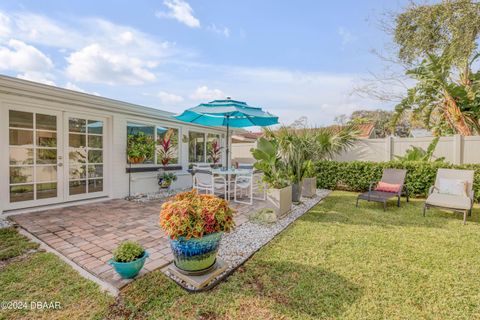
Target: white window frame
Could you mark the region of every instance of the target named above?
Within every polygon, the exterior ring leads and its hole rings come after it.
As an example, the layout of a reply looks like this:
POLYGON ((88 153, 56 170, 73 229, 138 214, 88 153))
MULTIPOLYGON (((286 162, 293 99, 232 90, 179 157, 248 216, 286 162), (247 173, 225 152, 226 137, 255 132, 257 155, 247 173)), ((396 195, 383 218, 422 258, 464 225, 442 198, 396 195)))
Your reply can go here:
MULTIPOLYGON (((131 124, 141 125, 149 127, 154 127, 154 133, 155 149, 153 163, 149 164, 147 163, 131 164, 132 167, 163 167, 162 163, 157 163, 157 127, 176 129, 178 133, 177 156, 177 163, 170 163, 165 167, 174 167, 182 165, 182 128, 179 126, 173 125, 169 123, 163 122, 155 122, 133 119, 127 119, 126 124, 127 136, 124 138, 127 139, 128 135, 128 125, 131 124)), ((125 159, 127 165, 131 165, 127 161, 127 156, 125 159)))
POLYGON ((213 164, 213 162, 208 162, 207 145, 208 134, 218 135, 219 137, 220 145, 222 149, 221 150, 221 157, 220 163, 222 163, 222 160, 225 155, 224 146, 224 142, 225 138, 223 132, 208 130, 198 131, 194 129, 191 130, 188 130, 188 146, 187 148, 189 151, 190 135, 191 132, 203 134, 205 143, 204 144, 204 155, 205 157, 203 162, 191 162, 190 159, 190 154, 188 154, 188 161, 189 165, 200 163, 213 164))

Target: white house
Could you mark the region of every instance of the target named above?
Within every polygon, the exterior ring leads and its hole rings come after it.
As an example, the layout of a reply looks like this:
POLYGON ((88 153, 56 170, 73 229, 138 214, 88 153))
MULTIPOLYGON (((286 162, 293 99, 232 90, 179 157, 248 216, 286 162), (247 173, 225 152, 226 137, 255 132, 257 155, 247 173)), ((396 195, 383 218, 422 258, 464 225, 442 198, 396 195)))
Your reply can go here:
POLYGON ((217 139, 225 146, 225 128, 215 128, 183 123, 174 119, 172 113, 156 109, 4 76, 0 77, 0 212, 7 213, 20 209, 33 208, 97 199, 123 198, 129 194, 129 185, 132 193, 143 192, 152 192, 158 189, 156 177, 158 168, 173 171, 177 176, 176 187, 183 188, 191 185, 191 175, 186 171, 191 163, 209 162, 207 147, 212 140, 217 139), (126 156, 127 134, 141 131, 157 140, 169 129, 175 134, 176 156, 165 168, 156 155, 142 164, 128 165, 126 156), (131 183, 129 184, 129 169, 131 172, 131 183))

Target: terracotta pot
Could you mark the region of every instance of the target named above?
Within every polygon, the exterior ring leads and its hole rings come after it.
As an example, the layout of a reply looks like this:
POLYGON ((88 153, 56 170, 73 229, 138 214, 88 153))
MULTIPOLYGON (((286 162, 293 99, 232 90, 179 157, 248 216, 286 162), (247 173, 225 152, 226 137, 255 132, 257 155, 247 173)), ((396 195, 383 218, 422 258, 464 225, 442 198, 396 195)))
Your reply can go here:
POLYGON ((145 157, 128 157, 128 159, 129 163, 133 164, 137 164, 142 163, 145 161, 145 157))

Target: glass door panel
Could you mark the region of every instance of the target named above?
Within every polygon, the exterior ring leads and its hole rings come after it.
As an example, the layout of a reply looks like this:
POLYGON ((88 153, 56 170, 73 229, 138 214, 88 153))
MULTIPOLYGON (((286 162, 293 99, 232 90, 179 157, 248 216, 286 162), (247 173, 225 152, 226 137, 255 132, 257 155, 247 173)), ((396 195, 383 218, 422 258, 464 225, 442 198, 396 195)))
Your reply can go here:
POLYGON ((71 196, 87 196, 94 193, 103 192, 103 177, 104 155, 103 145, 104 137, 103 132, 104 122, 99 120, 95 120, 76 117, 68 117, 68 194, 71 196))
POLYGON ((9 187, 10 203, 21 203, 27 201, 31 201, 47 199, 56 200, 59 196, 58 191, 59 176, 61 176, 57 169, 58 144, 59 128, 57 127, 59 122, 58 115, 54 114, 39 113, 16 110, 9 110, 9 148, 8 152, 9 156, 9 187))

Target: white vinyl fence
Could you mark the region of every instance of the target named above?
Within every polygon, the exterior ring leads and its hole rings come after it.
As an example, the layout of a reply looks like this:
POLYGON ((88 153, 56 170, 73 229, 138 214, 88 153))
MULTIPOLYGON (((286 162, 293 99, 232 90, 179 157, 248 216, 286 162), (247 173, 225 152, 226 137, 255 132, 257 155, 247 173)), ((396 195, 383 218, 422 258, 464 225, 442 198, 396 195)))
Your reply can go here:
MULTIPOLYGON (((340 161, 372 161, 379 162, 393 160, 397 156, 403 156, 407 150, 413 146, 417 146, 426 150, 434 137, 416 138, 406 138, 388 137, 383 139, 360 139, 355 143, 354 147, 335 157, 333 160, 340 161)), ((472 136, 464 137, 460 135, 446 137, 441 137, 434 152, 434 158, 443 157, 449 162, 453 164, 471 164, 480 163, 480 136, 472 136)), ((241 161, 248 159, 254 161, 250 153, 251 147, 256 147, 256 143, 234 143, 232 146, 232 158, 242 159, 241 161)))
MULTIPOLYGON (((335 157, 333 160, 340 161, 373 161, 377 162, 393 160, 397 156, 403 156, 407 150, 414 146, 420 147, 426 150, 434 137, 416 138, 406 138, 388 137, 383 139, 360 139, 355 143, 354 147, 335 157)), ((480 163, 480 136, 472 136, 464 137, 460 135, 446 137, 441 137, 436 147, 434 154, 434 158, 444 157, 446 161, 455 164, 469 164, 480 163)))

